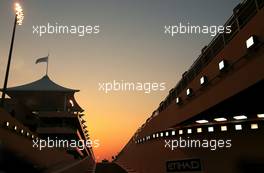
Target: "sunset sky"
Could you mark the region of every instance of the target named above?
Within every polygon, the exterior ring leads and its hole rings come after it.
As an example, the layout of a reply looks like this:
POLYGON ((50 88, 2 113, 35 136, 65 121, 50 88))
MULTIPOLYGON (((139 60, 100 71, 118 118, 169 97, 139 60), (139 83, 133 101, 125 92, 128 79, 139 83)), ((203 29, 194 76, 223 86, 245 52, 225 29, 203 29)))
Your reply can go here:
MULTIPOLYGON (((45 74, 45 64, 35 64, 36 59, 45 56, 49 53, 49 75, 52 80, 63 86, 82 90, 75 97, 85 111, 87 123, 91 138, 100 140, 100 147, 94 149, 97 160, 108 159, 117 154, 128 141, 133 134, 145 121, 158 106, 161 101, 166 97, 170 89, 176 85, 183 72, 187 70, 200 53, 202 48, 214 38, 207 34, 178 35, 173 37, 164 34, 164 25, 176 25, 180 22, 185 24, 190 23, 194 25, 223 25, 232 13, 232 9, 241 1, 237 0, 103 0, 19 0, 25 14, 23 25, 17 27, 11 70, 8 86, 16 86, 37 80, 45 74), (99 83, 114 81, 112 80, 134 82, 166 82, 166 90, 147 94, 142 92, 130 91, 111 92, 107 94, 99 90, 99 83), (63 25, 100 25, 100 34, 80 36, 68 34, 57 34, 38 36, 33 34, 32 26, 54 24, 57 23, 63 25)), ((13 3, 18 1, 6 0, 0 0, 0 86, 3 86, 4 77, 10 43, 14 17, 13 3)))

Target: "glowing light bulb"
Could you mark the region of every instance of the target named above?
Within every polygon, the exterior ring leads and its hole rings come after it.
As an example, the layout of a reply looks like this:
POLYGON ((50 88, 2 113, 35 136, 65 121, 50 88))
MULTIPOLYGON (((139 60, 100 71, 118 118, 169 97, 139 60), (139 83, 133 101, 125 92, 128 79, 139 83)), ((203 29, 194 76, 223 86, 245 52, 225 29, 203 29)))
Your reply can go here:
POLYGON ((22 25, 23 19, 24 19, 24 15, 23 10, 19 3, 15 3, 15 9, 16 13, 17 23, 18 25, 22 25))

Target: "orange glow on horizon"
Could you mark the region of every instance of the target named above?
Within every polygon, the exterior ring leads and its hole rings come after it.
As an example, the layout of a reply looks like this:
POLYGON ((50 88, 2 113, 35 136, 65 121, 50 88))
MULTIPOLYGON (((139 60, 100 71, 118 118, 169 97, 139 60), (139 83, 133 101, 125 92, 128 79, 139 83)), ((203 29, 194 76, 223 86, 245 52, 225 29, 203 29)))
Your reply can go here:
POLYGON ((123 97, 117 96, 120 94, 112 94, 111 96, 107 96, 100 104, 95 104, 95 102, 98 103, 97 100, 92 101, 92 99, 85 101, 84 95, 80 93, 76 97, 76 99, 83 107, 86 110, 84 119, 88 122, 86 124, 88 127, 91 140, 99 140, 100 146, 97 148, 93 147, 94 154, 97 162, 99 162, 104 159, 111 161, 112 160, 112 156, 116 156, 127 143, 138 128, 138 127, 142 125, 149 116, 152 108, 151 104, 142 103, 145 101, 143 99, 139 99, 139 97, 150 97, 144 94, 140 96, 133 96, 133 93, 122 93, 123 97), (129 98, 127 102, 125 102, 126 98, 129 98))

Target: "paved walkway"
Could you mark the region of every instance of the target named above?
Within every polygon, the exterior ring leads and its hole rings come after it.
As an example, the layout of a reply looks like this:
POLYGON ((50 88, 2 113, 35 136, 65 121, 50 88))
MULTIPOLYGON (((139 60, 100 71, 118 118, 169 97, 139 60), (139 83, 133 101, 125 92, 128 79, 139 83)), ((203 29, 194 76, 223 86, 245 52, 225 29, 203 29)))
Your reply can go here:
POLYGON ((97 163, 96 168, 96 169, 95 173, 127 173, 126 171, 116 164, 114 163, 97 163))

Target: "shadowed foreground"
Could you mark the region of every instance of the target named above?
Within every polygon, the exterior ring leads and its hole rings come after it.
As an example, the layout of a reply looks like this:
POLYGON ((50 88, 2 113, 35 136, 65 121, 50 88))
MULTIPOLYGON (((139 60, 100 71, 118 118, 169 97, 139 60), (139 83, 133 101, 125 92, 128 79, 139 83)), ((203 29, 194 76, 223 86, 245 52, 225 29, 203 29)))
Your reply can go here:
POLYGON ((96 168, 96 169, 95 173, 127 173, 126 171, 116 164, 114 163, 97 163, 96 168))

